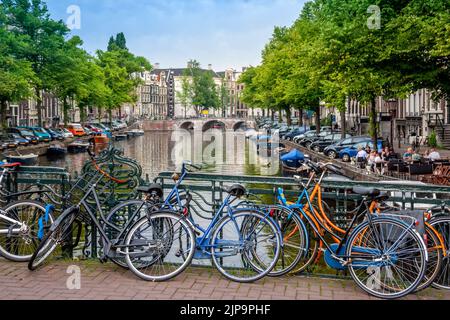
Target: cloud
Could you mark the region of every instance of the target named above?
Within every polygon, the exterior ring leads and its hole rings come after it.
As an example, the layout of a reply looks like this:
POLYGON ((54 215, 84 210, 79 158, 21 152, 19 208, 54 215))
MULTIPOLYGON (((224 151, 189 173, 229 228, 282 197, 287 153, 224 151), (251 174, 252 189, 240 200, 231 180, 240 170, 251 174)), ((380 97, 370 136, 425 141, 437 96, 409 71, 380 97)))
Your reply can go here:
POLYGON ((228 67, 239 68, 246 65, 259 63, 261 50, 271 36, 274 25, 290 25, 298 16, 305 0, 95 0, 46 0, 54 17, 65 19, 65 9, 72 4, 80 5, 82 16, 82 29, 76 32, 85 40, 85 46, 90 53, 100 48, 105 48, 109 37, 118 32, 125 32, 130 49, 137 54, 146 56, 153 62, 160 62, 163 67, 180 67, 185 65, 188 59, 194 58, 206 65, 211 63, 216 70, 228 67))

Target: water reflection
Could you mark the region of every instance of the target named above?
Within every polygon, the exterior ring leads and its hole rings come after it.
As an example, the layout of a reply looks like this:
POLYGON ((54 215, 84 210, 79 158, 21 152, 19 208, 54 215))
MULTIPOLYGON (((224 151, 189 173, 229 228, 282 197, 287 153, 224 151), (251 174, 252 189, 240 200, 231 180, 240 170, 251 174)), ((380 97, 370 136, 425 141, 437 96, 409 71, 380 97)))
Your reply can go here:
MULTIPOLYGON (((253 143, 246 141, 242 134, 234 134, 225 136, 222 132, 215 132, 198 137, 191 134, 180 136, 172 132, 147 132, 144 136, 132 138, 126 141, 114 142, 115 147, 122 149, 126 157, 136 159, 142 167, 144 176, 155 177, 163 171, 179 170, 182 161, 189 160, 195 163, 207 164, 202 172, 230 175, 277 175, 279 166, 277 162, 272 163, 270 158, 258 157, 253 143)), ((79 154, 69 154, 61 159, 50 159, 45 156, 39 158, 39 165, 65 168, 71 173, 80 172, 88 159, 88 154, 83 153, 79 154)))

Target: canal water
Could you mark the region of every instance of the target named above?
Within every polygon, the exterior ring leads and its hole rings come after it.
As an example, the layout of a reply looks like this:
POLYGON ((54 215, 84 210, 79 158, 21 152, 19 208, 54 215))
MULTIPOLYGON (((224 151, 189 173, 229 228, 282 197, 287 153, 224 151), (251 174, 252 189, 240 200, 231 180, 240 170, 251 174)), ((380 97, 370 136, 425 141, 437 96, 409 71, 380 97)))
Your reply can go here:
MULTIPOLYGON (((125 141, 113 142, 116 148, 123 150, 125 157, 136 159, 142 167, 144 178, 148 175, 151 180, 161 172, 179 170, 183 160, 190 160, 194 163, 203 164, 202 172, 229 175, 267 175, 278 176, 279 168, 276 158, 273 167, 269 162, 273 161, 256 156, 256 151, 253 144, 247 140, 242 133, 225 134, 221 133, 221 138, 217 139, 217 135, 211 138, 204 135, 200 139, 190 136, 181 138, 173 132, 148 132, 143 136, 131 138, 125 141)), ((70 173, 81 172, 84 165, 89 158, 87 153, 68 154, 62 159, 50 159, 45 156, 40 157, 38 165, 66 168, 70 173)))

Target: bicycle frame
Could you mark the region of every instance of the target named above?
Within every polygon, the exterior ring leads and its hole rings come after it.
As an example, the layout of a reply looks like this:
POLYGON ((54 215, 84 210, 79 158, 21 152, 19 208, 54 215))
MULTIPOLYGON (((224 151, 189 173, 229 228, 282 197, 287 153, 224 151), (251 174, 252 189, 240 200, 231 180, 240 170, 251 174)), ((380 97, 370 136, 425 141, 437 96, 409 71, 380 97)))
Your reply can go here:
MULTIPOLYGON (((228 207, 227 214, 233 222, 238 230, 239 228, 235 219, 234 215, 242 210, 230 205, 237 199, 232 199, 232 195, 228 195, 223 202, 215 214, 210 224, 206 229, 195 223, 191 216, 184 215, 181 217, 186 217, 186 220, 190 223, 194 230, 200 231, 201 235, 197 239, 196 245, 198 250, 195 257, 197 259, 211 259, 211 248, 217 248, 215 244, 210 243, 211 239, 210 238, 225 209, 228 207)), ((160 208, 175 211, 175 207, 171 203, 172 199, 176 199, 177 204, 181 207, 181 199, 179 189, 189 172, 186 168, 186 164, 183 163, 181 175, 173 188, 160 208)), ((253 209, 264 216, 266 219, 270 219, 270 215, 257 210, 253 209)), ((223 240, 226 241, 219 244, 222 246, 227 244, 227 240, 223 240)), ((280 232, 278 224, 274 224, 277 226, 278 232, 280 232)), ((243 238, 240 238, 239 242, 243 242, 243 238)), ((228 242, 234 245, 237 243, 228 242)), ((220 256, 225 257, 225 253, 220 256)))
MULTIPOLYGON (((343 265, 347 264, 354 257, 340 254, 341 250, 345 247, 350 234, 358 219, 365 215, 367 218, 369 227, 373 229, 374 216, 370 213, 373 210, 374 204, 367 205, 367 199, 366 197, 355 211, 355 214, 347 230, 342 230, 344 234, 342 237, 338 235, 325 225, 323 221, 315 216, 316 211, 312 204, 312 199, 314 199, 314 194, 310 195, 307 189, 308 189, 316 175, 312 174, 307 184, 308 185, 303 185, 303 190, 295 204, 288 204, 281 187, 278 191, 278 200, 287 208, 301 213, 302 217, 306 219, 313 230, 317 235, 320 240, 320 250, 329 252, 333 258, 339 261, 343 265), (326 234, 330 234, 335 241, 334 247, 337 243, 337 248, 335 251, 333 247, 325 237, 326 234), (307 205, 302 204, 306 197, 307 205), (327 250, 322 249, 322 244, 324 244, 327 250), (310 210, 305 210, 306 206, 310 210), (366 208, 362 210, 364 206, 366 208)), ((414 230, 414 223, 411 223, 399 237, 396 243, 391 247, 391 251, 398 247, 400 241, 405 235, 408 230, 414 230)), ((320 192, 320 184, 324 177, 326 170, 324 170, 318 183, 314 188, 314 192, 320 192)), ((422 238, 421 240, 425 249, 426 247, 422 238)), ((376 240, 380 243, 380 238, 376 240)), ((357 256, 361 259, 361 254, 357 256)))

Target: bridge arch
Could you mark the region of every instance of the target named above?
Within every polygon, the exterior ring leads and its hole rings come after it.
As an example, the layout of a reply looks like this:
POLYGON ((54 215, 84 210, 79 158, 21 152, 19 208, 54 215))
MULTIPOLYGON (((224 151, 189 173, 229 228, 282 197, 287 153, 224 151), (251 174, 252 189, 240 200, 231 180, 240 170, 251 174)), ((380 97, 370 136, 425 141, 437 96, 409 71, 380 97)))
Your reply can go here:
POLYGON ((236 131, 240 129, 244 129, 245 131, 245 129, 247 126, 247 125, 246 121, 239 121, 233 124, 233 131, 236 131))
POLYGON ((224 131, 228 128, 227 127, 226 125, 223 121, 217 120, 211 120, 206 122, 205 122, 202 127, 202 131, 204 132, 210 129, 218 129, 224 131))
POLYGON ((182 123, 181 122, 180 129, 191 131, 195 129, 195 123, 191 121, 186 121, 182 123))

